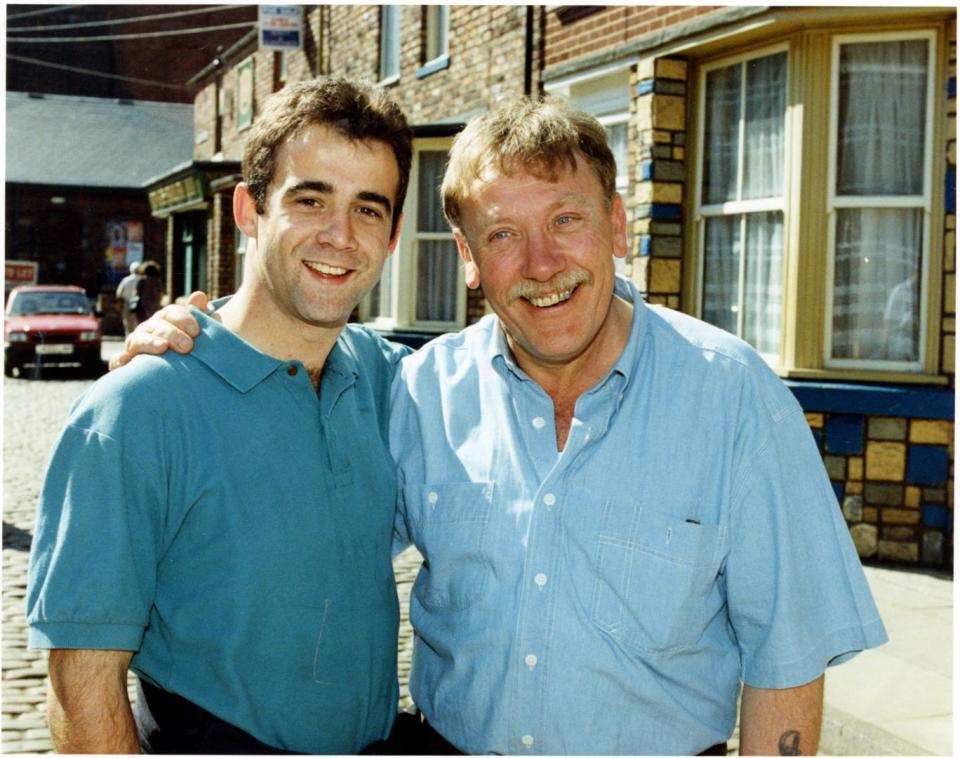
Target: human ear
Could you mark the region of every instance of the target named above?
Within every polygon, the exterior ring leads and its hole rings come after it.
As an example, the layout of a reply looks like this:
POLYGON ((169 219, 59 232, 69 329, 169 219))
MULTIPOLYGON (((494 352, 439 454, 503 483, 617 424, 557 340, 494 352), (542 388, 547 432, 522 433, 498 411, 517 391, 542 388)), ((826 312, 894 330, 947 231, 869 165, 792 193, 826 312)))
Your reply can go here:
POLYGON ((257 235, 257 223, 259 216, 256 209, 256 204, 247 184, 242 182, 235 187, 233 198, 233 210, 235 222, 240 230, 249 238, 256 239, 257 235))
POLYGON ((611 216, 613 236, 613 255, 619 258, 623 258, 627 257, 628 247, 626 236, 627 220, 623 201, 620 193, 615 193, 613 199, 611 212, 611 216))
POLYGON ((460 230, 454 229, 454 235, 460 255, 464 262, 464 276, 467 287, 471 289, 477 289, 480 285, 480 277, 478 268, 469 247, 468 243, 460 230))

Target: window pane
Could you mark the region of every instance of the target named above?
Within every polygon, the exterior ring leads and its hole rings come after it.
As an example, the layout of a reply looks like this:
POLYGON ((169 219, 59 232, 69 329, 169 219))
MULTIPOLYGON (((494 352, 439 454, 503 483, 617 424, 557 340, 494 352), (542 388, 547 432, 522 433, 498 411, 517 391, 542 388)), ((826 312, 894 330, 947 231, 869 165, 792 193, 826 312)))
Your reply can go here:
POLYGON ((447 151, 423 151, 419 153, 418 201, 417 232, 450 232, 449 227, 443 214, 440 194, 440 190, 447 159, 447 151))
POLYGON ((426 62, 447 54, 448 50, 448 7, 444 5, 427 6, 426 56, 426 62))
POLYGON ((607 133, 608 143, 617 165, 617 172, 616 185, 618 190, 623 189, 628 185, 627 163, 628 155, 628 123, 623 122, 608 124, 605 127, 607 133))
POLYGON ((372 318, 388 318, 392 316, 392 291, 391 284, 393 272, 393 256, 386 259, 381 277, 379 281, 372 290, 370 294, 370 314, 372 318))
POLYGON ((399 74, 400 13, 401 7, 394 5, 382 5, 381 10, 380 53, 380 78, 384 79, 399 74))
POLYGON ((903 361, 919 361, 919 276, 922 244, 923 212, 918 209, 854 209, 837 211, 836 248, 833 317, 833 358, 903 361))
POLYGON ((786 52, 753 60, 747 63, 747 87, 745 97, 745 130, 743 199, 777 197, 783 194, 784 132, 786 105, 786 52))
POLYGON ((836 192, 840 195, 921 195, 923 188, 928 43, 924 40, 859 43, 842 45, 840 53, 837 164, 836 192))
POLYGON ((417 296, 416 319, 426 321, 455 321, 457 314, 457 288, 459 280, 459 258, 455 242, 451 240, 422 240, 417 243, 417 296))
POLYGON ((707 74, 706 94, 705 133, 702 198, 704 204, 714 204, 737 199, 737 167, 739 148, 739 129, 741 77, 742 68, 740 64, 713 70, 707 74))
POLYGON ((747 253, 743 305, 743 338, 760 352, 766 354, 780 354, 780 326, 782 310, 782 275, 781 264, 783 257, 783 227, 782 214, 778 212, 749 214, 746 219, 746 247, 747 253))
POLYGON ((702 315, 705 321, 735 334, 738 330, 738 289, 739 285, 740 225, 738 217, 708 218, 705 229, 705 254, 704 289, 702 315))

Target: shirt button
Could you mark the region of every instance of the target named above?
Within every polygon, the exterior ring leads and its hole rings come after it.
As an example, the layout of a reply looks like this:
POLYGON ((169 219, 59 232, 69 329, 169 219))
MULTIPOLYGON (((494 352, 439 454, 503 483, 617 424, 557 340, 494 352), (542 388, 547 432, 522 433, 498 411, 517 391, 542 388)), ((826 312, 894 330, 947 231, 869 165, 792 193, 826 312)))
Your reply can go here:
POLYGON ((534 737, 531 735, 524 735, 521 739, 522 744, 527 747, 532 747, 534 743, 534 737))
POLYGON ((427 498, 429 505, 435 505, 438 501, 439 497, 437 492, 432 491, 428 493, 427 498))
POLYGON ((298 372, 298 367, 294 365, 291 365, 287 367, 287 371, 288 375, 292 376, 296 376, 298 372))
POLYGON ((532 424, 535 429, 542 429, 545 425, 545 420, 539 416, 532 419, 532 424))
POLYGON ((538 661, 537 655, 532 654, 528 654, 525 658, 525 662, 531 669, 535 667, 538 661))
POLYGON ((543 501, 548 507, 552 507, 556 501, 556 496, 552 493, 548 493, 544 496, 543 501))
POLYGON ((547 580, 547 576, 542 573, 538 573, 535 577, 535 582, 538 587, 541 588, 546 584, 547 580))

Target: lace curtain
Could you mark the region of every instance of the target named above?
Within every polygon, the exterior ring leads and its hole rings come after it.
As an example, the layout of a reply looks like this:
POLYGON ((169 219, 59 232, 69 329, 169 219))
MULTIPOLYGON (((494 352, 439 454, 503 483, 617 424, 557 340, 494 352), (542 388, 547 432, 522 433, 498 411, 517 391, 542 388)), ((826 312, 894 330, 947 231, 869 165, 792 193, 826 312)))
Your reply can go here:
POLYGON ((833 358, 890 361, 916 361, 920 359, 919 330, 920 273, 923 242, 923 211, 915 207, 889 207, 922 198, 923 190, 927 84, 928 44, 924 39, 846 44, 841 47, 839 70, 838 133, 836 168, 836 195, 842 206, 836 210, 835 265, 834 277, 832 351, 833 358), (869 198, 887 198, 883 204, 869 198))
POLYGON ((764 354, 779 354, 782 301, 783 215, 779 210, 724 214, 719 204, 782 198, 784 181, 784 134, 786 99, 786 53, 779 53, 710 71, 707 76, 702 198, 706 220, 704 235, 704 277, 702 318, 743 338, 764 354), (743 142, 741 150, 741 121, 743 142))
POLYGON ((457 313, 457 289, 460 280, 458 252, 443 213, 439 189, 446 163, 447 155, 446 151, 421 151, 419 155, 418 201, 416 254, 417 264, 417 288, 416 319, 423 321, 455 321, 457 313), (445 239, 431 239, 424 236, 442 233, 445 239))

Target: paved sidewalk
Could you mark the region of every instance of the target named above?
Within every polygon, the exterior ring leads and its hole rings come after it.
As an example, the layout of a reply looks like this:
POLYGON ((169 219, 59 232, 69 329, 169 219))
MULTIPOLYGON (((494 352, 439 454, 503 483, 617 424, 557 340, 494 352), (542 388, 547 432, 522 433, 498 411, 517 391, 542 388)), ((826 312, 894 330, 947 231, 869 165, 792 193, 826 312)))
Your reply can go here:
MULTIPOLYGON (((865 652, 852 661, 827 671, 825 719, 820 753, 826 755, 952 755, 953 673, 953 582, 949 577, 907 569, 867 567, 866 573, 891 640, 880 649, 865 652)), ((70 402, 90 383, 85 381, 37 381, 5 378, 4 391, 2 709, 2 752, 7 753, 45 753, 51 749, 45 722, 45 659, 41 653, 26 650, 23 604, 27 558, 33 527, 36 499, 49 450, 65 418, 70 402)), ((408 550, 395 560, 402 618, 399 651, 402 707, 410 704, 406 688, 412 648, 412 634, 407 618, 409 592, 421 559, 415 550, 408 550)), ((105 344, 105 360, 120 344, 105 344)), ((736 738, 729 743, 732 751, 736 750, 736 738)))
POLYGON ((890 639, 883 647, 860 654, 852 661, 827 670, 824 726, 821 741, 821 753, 827 755, 953 755, 953 582, 949 577, 917 570, 867 566, 865 571, 890 639))

